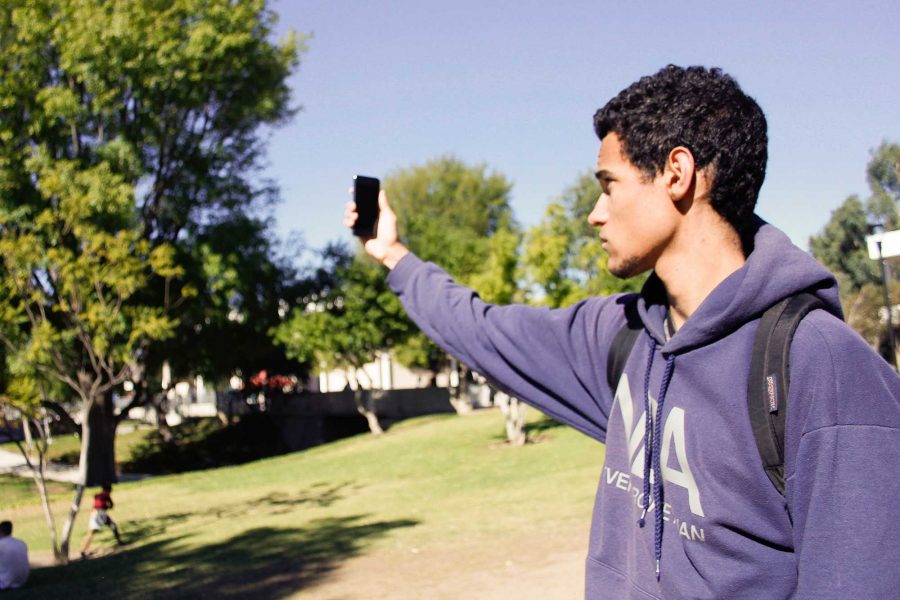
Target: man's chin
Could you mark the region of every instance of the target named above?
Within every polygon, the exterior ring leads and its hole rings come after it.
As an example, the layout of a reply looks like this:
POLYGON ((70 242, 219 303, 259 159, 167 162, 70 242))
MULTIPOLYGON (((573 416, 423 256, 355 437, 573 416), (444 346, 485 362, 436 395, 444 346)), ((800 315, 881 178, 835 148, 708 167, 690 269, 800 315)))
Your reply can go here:
POLYGON ((645 270, 641 266, 637 258, 634 257, 626 259, 608 264, 608 268, 611 274, 616 277, 622 279, 627 279, 636 276, 645 270))

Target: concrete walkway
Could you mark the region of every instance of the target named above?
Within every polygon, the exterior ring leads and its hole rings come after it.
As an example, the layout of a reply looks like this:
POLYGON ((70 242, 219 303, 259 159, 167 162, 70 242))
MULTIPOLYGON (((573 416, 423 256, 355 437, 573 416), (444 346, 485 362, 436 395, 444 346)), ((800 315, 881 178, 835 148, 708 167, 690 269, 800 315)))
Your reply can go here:
MULTIPOLYGON (((30 478, 34 477, 26 462, 20 453, 0 450, 0 474, 10 474, 30 478)), ((45 471, 45 479, 50 480, 75 484, 79 483, 79 467, 49 463, 45 471)), ((141 480, 152 477, 151 475, 136 473, 123 473, 119 472, 118 477, 118 483, 141 480)))
MULTIPOLYGON (((0 474, 11 474, 31 478, 33 473, 20 453, 0 450, 0 474)), ((47 465, 45 472, 45 478, 50 480, 75 484, 79 481, 79 475, 78 468, 65 465, 60 465, 53 463, 47 465)))
MULTIPOLYGON (((29 478, 33 477, 31 470, 21 455, 22 454, 0 450, 0 474, 11 474, 29 478)), ((45 471, 45 479, 50 480, 75 484, 79 483, 79 472, 78 467, 49 463, 45 471)), ((121 473, 117 475, 118 483, 141 480, 153 477, 152 475, 136 473, 121 473)))

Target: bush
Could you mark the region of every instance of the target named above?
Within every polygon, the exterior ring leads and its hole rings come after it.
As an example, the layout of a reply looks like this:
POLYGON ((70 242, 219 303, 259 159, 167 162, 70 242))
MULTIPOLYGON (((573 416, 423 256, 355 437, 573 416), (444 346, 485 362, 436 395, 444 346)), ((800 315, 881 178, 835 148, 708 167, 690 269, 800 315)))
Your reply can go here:
POLYGON ((131 460, 122 465, 123 471, 157 475, 178 473, 238 464, 286 453, 290 450, 283 441, 280 431, 267 414, 250 414, 242 417, 237 423, 227 426, 212 418, 188 420, 173 429, 174 439, 167 442, 156 431, 132 449, 131 460))

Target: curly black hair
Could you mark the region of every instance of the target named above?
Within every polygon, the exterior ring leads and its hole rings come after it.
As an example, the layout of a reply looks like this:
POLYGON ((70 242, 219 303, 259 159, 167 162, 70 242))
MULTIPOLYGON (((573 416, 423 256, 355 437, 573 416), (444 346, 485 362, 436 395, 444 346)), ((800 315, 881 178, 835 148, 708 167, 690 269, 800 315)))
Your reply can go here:
POLYGON ((670 151, 682 145, 692 152, 697 170, 712 166, 711 205, 744 238, 753 223, 753 211, 765 174, 767 158, 767 124, 763 112, 755 100, 744 93, 734 79, 717 68, 694 66, 686 68, 670 65, 653 75, 643 77, 625 89, 594 114, 594 129, 601 140, 609 133, 616 133, 622 143, 626 158, 649 179, 661 174, 670 151))

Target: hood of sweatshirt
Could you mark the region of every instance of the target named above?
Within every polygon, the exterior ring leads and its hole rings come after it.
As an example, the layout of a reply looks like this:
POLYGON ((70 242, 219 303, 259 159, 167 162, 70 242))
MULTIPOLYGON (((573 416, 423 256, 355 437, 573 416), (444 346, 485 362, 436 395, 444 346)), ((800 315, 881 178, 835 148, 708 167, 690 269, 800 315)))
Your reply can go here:
POLYGON ((828 310, 839 318, 843 318, 836 281, 833 275, 808 254, 799 250, 782 231, 758 219, 753 239, 753 247, 744 265, 721 282, 668 342, 664 333, 667 304, 664 286, 655 273, 648 278, 638 302, 638 310, 646 330, 656 340, 664 354, 677 354, 712 343, 726 336, 746 323, 761 316, 768 308, 784 298, 805 291, 813 293, 824 301, 828 310))

